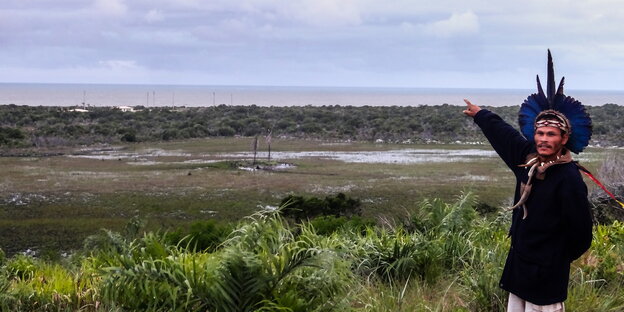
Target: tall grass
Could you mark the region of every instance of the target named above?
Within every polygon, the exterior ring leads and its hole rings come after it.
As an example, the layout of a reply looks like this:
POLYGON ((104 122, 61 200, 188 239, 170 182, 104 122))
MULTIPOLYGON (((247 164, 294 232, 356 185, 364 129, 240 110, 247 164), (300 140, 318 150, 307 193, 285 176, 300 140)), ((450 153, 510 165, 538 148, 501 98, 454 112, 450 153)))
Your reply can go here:
MULTIPOLYGON (((67 258, 53 262, 22 255, 17 255, 0 261, 0 310, 5 311, 370 311, 504 311, 507 294, 498 288, 498 281, 509 245, 507 235, 508 217, 486 219, 475 213, 476 200, 472 194, 465 194, 450 204, 439 200, 425 201, 391 226, 342 227, 319 234, 312 221, 295 224, 281 216, 280 211, 263 211, 246 218, 219 244, 204 249, 198 248, 190 236, 174 242, 167 233, 143 232, 137 219, 123 232, 103 231, 85 241, 84 249, 67 258)), ((571 311, 624 311, 624 294, 620 290, 624 283, 624 223, 596 226, 593 249, 573 264, 567 307, 571 311)))

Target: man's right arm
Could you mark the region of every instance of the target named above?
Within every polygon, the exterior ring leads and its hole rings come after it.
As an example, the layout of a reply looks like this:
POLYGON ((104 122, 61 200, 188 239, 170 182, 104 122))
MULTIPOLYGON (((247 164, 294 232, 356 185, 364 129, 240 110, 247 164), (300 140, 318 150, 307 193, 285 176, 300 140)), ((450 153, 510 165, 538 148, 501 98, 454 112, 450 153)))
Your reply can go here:
POLYGON ((475 123, 479 126, 494 149, 511 170, 515 170, 519 164, 523 164, 526 160, 526 156, 532 151, 533 144, 526 139, 515 129, 510 125, 504 121, 497 115, 485 109, 482 109, 466 100, 467 108, 463 113, 474 118, 475 123))

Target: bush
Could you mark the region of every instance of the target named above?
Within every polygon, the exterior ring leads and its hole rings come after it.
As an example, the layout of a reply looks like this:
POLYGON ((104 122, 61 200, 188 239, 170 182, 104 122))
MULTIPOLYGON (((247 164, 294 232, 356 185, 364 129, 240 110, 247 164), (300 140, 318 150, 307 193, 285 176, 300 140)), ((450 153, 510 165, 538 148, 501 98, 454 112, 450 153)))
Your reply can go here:
MULTIPOLYGON (((418 208, 418 225, 374 227, 361 217, 320 216, 294 227, 276 211, 263 211, 245 219, 213 251, 207 252, 179 246, 166 235, 143 233, 140 219, 133 219, 124 233, 105 231, 85 241, 85 252, 73 254, 68 261, 62 260, 57 263, 20 255, 7 259, 0 269, 0 311, 332 311, 504 311, 507 293, 497 286, 510 242, 507 236, 507 223, 477 217, 473 210, 474 198, 467 194, 450 204, 438 200, 424 201, 418 208), (351 227, 365 231, 342 230, 351 227)), ((624 311, 624 222, 595 226, 593 246, 590 251, 572 264, 567 305, 572 311, 624 311)), ((214 247, 227 226, 209 221, 200 221, 175 235, 193 233, 198 242, 214 247)))
POLYGON ((337 217, 346 216, 348 217, 361 214, 361 204, 360 200, 349 197, 342 193, 332 196, 328 196, 323 199, 315 197, 309 197, 289 195, 281 201, 280 205, 282 214, 287 217, 294 218, 296 221, 307 220, 320 216, 333 216, 337 217))
POLYGON ((179 244, 184 247, 188 246, 189 250, 214 252, 232 231, 233 227, 229 224, 225 224, 219 223, 215 220, 209 220, 207 221, 200 221, 193 223, 188 227, 180 228, 165 235, 166 239, 170 244, 177 245, 179 244))
POLYGON ((156 311, 341 311, 348 302, 344 299, 352 280, 348 264, 329 250, 319 246, 314 233, 304 232, 297 236, 275 211, 255 215, 233 232, 221 249, 213 253, 191 252, 183 248, 175 248, 160 240, 159 245, 165 245, 165 253, 154 253, 148 247, 159 241, 159 237, 146 235, 131 244, 132 256, 118 254, 109 267, 103 268, 102 285, 102 296, 105 304, 127 310, 156 311))
MULTIPOLYGON (((156 106, 130 115, 109 107, 89 107, 89 114, 70 113, 59 107, 43 107, 0 105, 0 145, 12 144, 21 147, 32 130, 32 136, 57 137, 66 140, 53 142, 57 144, 74 144, 87 141, 85 137, 96 135, 104 136, 110 142, 123 139, 126 129, 134 129, 136 138, 148 141, 169 140, 193 137, 246 135, 251 136, 263 133, 273 125, 274 137, 283 136, 305 138, 372 140, 381 139, 387 142, 403 141, 409 139, 420 142, 431 140, 442 142, 467 141, 486 141, 472 121, 457 113, 459 107, 448 105, 401 107, 343 107, 339 106, 317 107, 310 106, 292 107, 227 106, 189 107, 173 110, 156 106)), ((624 107, 616 105, 586 107, 589 113, 594 117, 594 143, 605 146, 624 144, 624 124, 621 117, 624 113, 624 107)), ((505 120, 511 121, 516 118, 518 106, 491 108, 505 120)))
POLYGON ((317 234, 322 235, 329 235, 336 232, 340 230, 351 230, 357 233, 363 233, 367 227, 372 227, 375 225, 375 221, 371 219, 366 219, 359 216, 355 216, 348 218, 343 216, 339 217, 333 216, 320 216, 311 220, 310 223, 314 228, 317 234))
POLYGON ((31 278, 34 274, 36 268, 35 264, 35 260, 32 256, 18 255, 9 260, 6 264, 6 269, 9 275, 9 276, 17 278, 21 280, 26 280, 31 278))
POLYGON ((16 146, 21 145, 26 137, 24 133, 18 128, 4 127, 0 127, 0 146, 16 146))
POLYGON ((219 129, 218 127, 217 134, 219 136, 232 136, 236 133, 234 129, 230 127, 220 127, 219 129))
POLYGON ((135 134, 133 133, 126 133, 121 137, 121 141, 126 142, 137 142, 137 139, 135 134))

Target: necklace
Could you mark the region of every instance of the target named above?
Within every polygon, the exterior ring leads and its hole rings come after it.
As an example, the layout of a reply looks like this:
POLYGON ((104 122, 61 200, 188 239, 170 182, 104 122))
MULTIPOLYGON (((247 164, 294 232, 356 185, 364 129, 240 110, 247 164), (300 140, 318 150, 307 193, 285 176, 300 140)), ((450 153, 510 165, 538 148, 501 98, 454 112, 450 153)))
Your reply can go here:
POLYGON ((558 154, 555 160, 551 160, 546 162, 540 162, 540 166, 542 166, 546 165, 551 164, 559 160, 561 156, 559 155, 558 154))

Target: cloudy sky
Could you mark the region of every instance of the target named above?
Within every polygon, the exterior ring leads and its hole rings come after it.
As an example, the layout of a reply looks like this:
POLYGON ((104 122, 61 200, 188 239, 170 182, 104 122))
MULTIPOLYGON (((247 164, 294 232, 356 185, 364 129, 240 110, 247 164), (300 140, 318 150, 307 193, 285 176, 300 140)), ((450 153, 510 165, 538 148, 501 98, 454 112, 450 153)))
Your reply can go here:
POLYGON ((554 55, 557 77, 565 75, 568 89, 593 89, 624 90, 624 2, 617 0, 525 0, 521 1, 451 0, 422 1, 417 0, 1 0, 0 6, 0 82, 120 83, 156 84, 412 87, 491 88, 534 89, 534 75, 545 76, 546 51, 549 47, 554 55))

